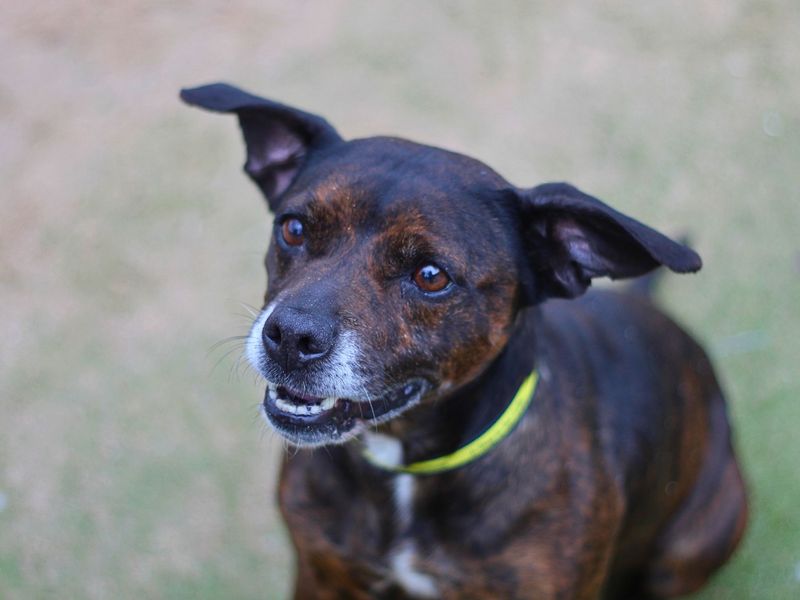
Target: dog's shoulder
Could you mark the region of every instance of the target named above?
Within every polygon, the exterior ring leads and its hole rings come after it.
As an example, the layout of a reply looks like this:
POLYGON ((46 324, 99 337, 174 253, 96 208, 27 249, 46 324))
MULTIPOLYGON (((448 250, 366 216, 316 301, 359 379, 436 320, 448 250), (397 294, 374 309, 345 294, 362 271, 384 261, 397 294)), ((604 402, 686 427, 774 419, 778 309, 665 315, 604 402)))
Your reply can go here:
POLYGON ((605 370, 628 360, 657 360, 666 358, 665 354, 690 351, 702 353, 702 349, 688 332, 648 297, 622 289, 597 289, 573 300, 552 299, 542 306, 543 325, 542 330, 542 342, 547 347, 554 347, 584 355, 586 359, 604 365, 605 370))

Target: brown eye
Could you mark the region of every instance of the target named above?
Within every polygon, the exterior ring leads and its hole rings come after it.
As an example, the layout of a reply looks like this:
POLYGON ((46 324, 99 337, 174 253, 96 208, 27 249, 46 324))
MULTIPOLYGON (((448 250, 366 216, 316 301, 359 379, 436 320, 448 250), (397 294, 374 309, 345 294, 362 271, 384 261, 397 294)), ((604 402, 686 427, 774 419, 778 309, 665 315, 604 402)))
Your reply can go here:
POLYGON ((420 267, 414 272, 413 279, 414 283, 422 290, 426 292, 439 292, 446 288, 450 281, 446 273, 440 268, 433 264, 427 264, 420 267))
POLYGON ((303 244, 304 240, 304 230, 302 222, 296 218, 289 218, 282 223, 281 230, 283 239, 289 246, 299 246, 303 244))

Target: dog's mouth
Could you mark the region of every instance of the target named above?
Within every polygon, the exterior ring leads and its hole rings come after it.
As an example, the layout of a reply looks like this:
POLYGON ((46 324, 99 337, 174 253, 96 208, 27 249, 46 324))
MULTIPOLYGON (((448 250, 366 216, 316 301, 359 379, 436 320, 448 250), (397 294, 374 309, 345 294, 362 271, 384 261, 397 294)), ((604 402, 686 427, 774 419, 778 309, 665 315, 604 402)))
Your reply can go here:
POLYGON ((317 446, 334 443, 340 443, 352 438, 369 425, 385 422, 417 403, 430 387, 427 381, 420 379, 411 379, 372 400, 314 396, 271 383, 267 387, 263 404, 265 415, 273 427, 291 443, 301 446, 317 446))

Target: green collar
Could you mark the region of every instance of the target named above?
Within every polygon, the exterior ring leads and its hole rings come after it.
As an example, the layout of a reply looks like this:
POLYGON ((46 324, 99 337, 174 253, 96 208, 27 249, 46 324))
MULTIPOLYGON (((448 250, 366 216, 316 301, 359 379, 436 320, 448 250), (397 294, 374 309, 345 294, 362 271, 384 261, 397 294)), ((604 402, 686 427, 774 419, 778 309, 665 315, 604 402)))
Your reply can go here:
POLYGON ((461 467, 485 455, 509 434, 521 419, 532 400, 538 381, 538 373, 534 370, 524 381, 508 406, 498 419, 479 436, 450 454, 405 465, 392 466, 382 462, 365 448, 363 452, 364 457, 375 466, 392 472, 420 475, 426 475, 439 473, 461 467))

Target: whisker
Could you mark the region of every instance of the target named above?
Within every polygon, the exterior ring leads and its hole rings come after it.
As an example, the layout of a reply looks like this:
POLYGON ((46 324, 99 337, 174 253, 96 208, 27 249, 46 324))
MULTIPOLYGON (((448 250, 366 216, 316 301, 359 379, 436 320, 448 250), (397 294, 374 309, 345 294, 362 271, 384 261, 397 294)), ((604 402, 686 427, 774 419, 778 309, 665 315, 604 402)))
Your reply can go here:
POLYGON ((252 419, 254 423, 264 424, 262 416, 261 403, 252 404, 252 408, 254 409, 254 414, 252 419))
POLYGON ((377 418, 375 414, 374 407, 372 403, 372 400, 368 391, 363 383, 360 386, 366 398, 368 405, 370 408, 373 416, 372 423, 374 429, 376 433, 378 429, 377 418))
POLYGON ((259 310, 252 306, 248 304, 243 302, 238 302, 239 306, 248 312, 253 319, 259 316, 259 310))
POLYGON ((213 344, 208 348, 207 353, 207 357, 216 350, 225 344, 239 342, 245 340, 250 336, 242 335, 240 336, 231 336, 223 339, 213 344))
POLYGON ((252 373, 255 377, 253 382, 259 382, 259 374, 258 372, 249 361, 243 353, 237 359, 235 364, 236 366, 237 373, 240 379, 249 373, 252 373))
POLYGON ((231 363, 228 373, 228 382, 231 383, 234 381, 238 382, 242 379, 241 368, 242 356, 241 353, 237 359, 231 363))
POLYGON ((241 319, 243 321, 251 328, 254 322, 254 318, 248 314, 240 312, 235 312, 230 314, 238 319, 237 320, 241 319))
MULTIPOLYGON (((294 445, 290 447, 292 451, 289 457, 293 458, 298 454, 300 450, 299 446, 294 445)), ((288 441, 286 441, 287 451, 288 453, 289 449, 288 445, 289 447, 288 441)))
POLYGON ((234 352, 240 349, 239 345, 234 347, 225 352, 215 363, 211 369, 209 374, 213 374, 214 372, 224 360, 230 356, 234 352))

